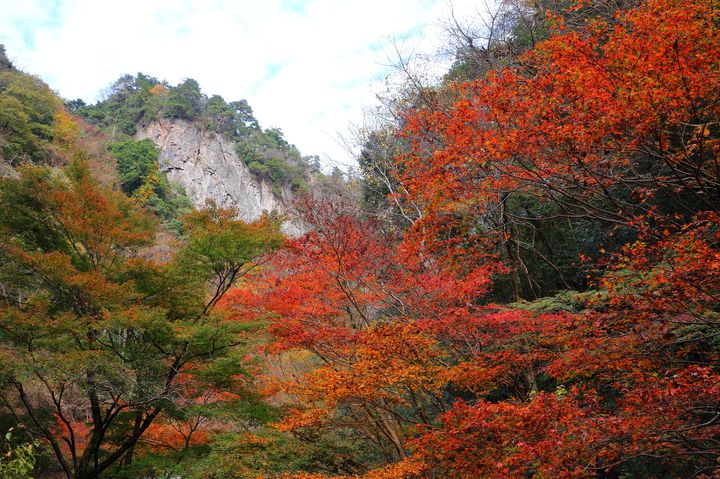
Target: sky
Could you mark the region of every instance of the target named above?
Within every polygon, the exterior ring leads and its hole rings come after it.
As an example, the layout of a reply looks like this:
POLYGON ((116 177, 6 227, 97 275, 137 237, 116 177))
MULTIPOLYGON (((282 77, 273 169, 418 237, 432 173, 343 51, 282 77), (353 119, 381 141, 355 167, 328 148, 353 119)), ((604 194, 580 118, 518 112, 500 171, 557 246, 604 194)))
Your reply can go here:
MULTIPOLYGON (((9 57, 17 67, 39 76, 64 98, 95 102, 121 74, 143 72, 175 84, 186 78, 195 78, 206 95, 219 94, 228 101, 247 99, 262 127, 281 127, 288 141, 297 145, 304 155, 318 154, 325 165, 352 166, 353 160, 344 143, 354 125, 361 125, 365 109, 372 108, 395 59, 395 44, 405 53, 433 53, 442 40, 442 26, 450 14, 450 0, 8 0, 0 0, 0 43, 4 43, 9 57)), ((474 12, 476 2, 469 0, 451 0, 456 17, 474 12)))

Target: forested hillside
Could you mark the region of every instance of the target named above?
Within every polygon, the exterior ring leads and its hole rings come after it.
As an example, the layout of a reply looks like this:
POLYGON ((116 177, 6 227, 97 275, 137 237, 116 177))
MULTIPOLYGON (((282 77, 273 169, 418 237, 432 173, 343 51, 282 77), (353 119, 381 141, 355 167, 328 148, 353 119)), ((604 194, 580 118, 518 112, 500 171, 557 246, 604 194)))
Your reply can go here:
POLYGON ((124 75, 111 86, 105 99, 93 105, 87 105, 81 100, 68 101, 68 108, 92 124, 102 127, 114 138, 136 135, 139 127, 146 126, 154 120, 163 119, 169 120, 178 119, 199 123, 205 129, 235 140, 238 155, 258 177, 269 180, 277 188, 288 185, 297 190, 305 186, 308 174, 319 170, 318 158, 311 156, 303 157, 295 146, 288 143, 279 127, 262 130, 247 100, 226 102, 220 95, 208 96, 202 93, 199 85, 195 80, 187 79, 174 86, 139 72, 136 76, 124 75))
POLYGON ((205 95, 192 79, 174 86, 145 75, 122 77, 96 106, 60 100, 41 80, 15 69, 0 50, 0 430, 3 435, 0 478, 474 479, 479 478, 718 478, 720 472, 720 5, 716 0, 574 0, 529 2, 505 0, 489 13, 480 27, 470 19, 453 18, 447 42, 455 61, 440 81, 425 83, 403 62, 404 84, 381 100, 385 109, 363 132, 359 175, 345 183, 318 175, 316 162, 286 142, 279 130, 260 128, 248 104, 205 95), (186 121, 233 141, 254 174, 294 191, 291 213, 308 228, 302 237, 284 238, 276 214, 248 223, 213 203, 196 210, 159 169, 157 145, 132 135, 157 119, 186 121))

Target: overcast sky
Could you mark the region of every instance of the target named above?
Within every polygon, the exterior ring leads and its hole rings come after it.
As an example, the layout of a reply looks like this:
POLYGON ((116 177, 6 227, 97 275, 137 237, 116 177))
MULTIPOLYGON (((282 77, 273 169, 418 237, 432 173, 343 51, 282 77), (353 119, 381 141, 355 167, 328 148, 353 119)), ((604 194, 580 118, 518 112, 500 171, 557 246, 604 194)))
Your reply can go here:
MULTIPOLYGON (((81 98, 93 103, 120 74, 143 72, 175 84, 185 78, 196 78, 205 94, 220 94, 228 101, 247 98, 263 128, 279 126, 303 154, 319 154, 325 163, 350 161, 337 136, 345 134, 351 124, 361 123, 363 109, 374 104, 374 93, 390 70, 387 66, 394 50, 392 38, 407 51, 432 52, 438 45, 441 23, 449 17, 449 0, 11 0, 0 0, 0 39, 14 63, 23 70, 40 76, 65 99, 81 98)), ((475 10, 471 0, 452 0, 456 13, 475 10)))

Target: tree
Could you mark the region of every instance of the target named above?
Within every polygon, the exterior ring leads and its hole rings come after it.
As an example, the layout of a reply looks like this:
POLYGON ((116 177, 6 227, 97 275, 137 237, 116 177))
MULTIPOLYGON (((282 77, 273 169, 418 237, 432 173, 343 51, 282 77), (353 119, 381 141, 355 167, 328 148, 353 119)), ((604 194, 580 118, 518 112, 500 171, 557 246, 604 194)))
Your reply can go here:
MULTIPOLYGON (((423 90, 426 101, 411 103, 398 125, 404 148, 385 170, 394 181, 382 183, 401 204, 416 206, 405 229, 386 231, 330 204, 303 209, 312 231, 279 255, 283 274, 271 276, 264 294, 243 292, 234 299, 243 314, 269 314, 276 350, 306 351, 280 386, 291 405, 279 427, 311 442, 327 431, 351 431, 378 452, 366 463, 349 462, 328 472, 372 478, 668 477, 717 476, 720 398, 718 361, 719 235, 718 156, 718 9, 713 1, 648 0, 640 2, 573 2, 566 11, 548 16, 549 36, 503 70, 488 69, 482 77, 448 87, 453 91, 423 90), (568 287, 589 291, 553 294, 564 281, 568 287)), ((322 477, 317 469, 295 477, 322 477)), ((365 159, 372 166, 372 149, 365 159)))
POLYGON ((150 175, 158 170, 158 163, 160 151, 156 145, 149 139, 137 141, 129 140, 112 144, 110 150, 116 158, 118 163, 118 171, 120 178, 122 188, 128 195, 132 194, 142 186, 150 175))
POLYGON ((241 135, 244 129, 256 130, 260 129, 258 122, 254 116, 253 111, 251 107, 245 99, 237 101, 233 101, 229 105, 234 111, 236 122, 241 135))
POLYGON ((176 86, 169 89, 168 94, 163 106, 163 115, 168 118, 192 120, 200 116, 202 109, 203 96, 197 81, 191 79, 187 79, 176 86))
POLYGON ((82 108, 86 107, 87 105, 83 99, 77 98, 77 99, 66 101, 65 104, 67 108, 70 112, 76 112, 82 108))
POLYGON ((228 295, 227 302, 240 315, 268 314, 273 342, 270 347, 274 353, 310 354, 308 362, 298 366, 299 372, 288 371, 276 385, 278 390, 292 398, 287 416, 278 427, 308 441, 339 431, 362 443, 369 456, 364 463, 357 454, 331 466, 336 473, 358 473, 369 464, 382 464, 407 457, 408 441, 415 427, 430 424, 437 413, 448 406, 442 394, 447 381, 439 374, 442 364, 448 357, 428 324, 446 312, 462 309, 474 296, 486 290, 495 263, 472 265, 459 269, 439 261, 424 261, 396 246, 393 236, 384 236, 372 221, 359 219, 349 203, 336 199, 303 198, 295 207, 312 232, 288 245, 277 257, 264 279, 258 279, 251 291, 237 290, 228 295))
POLYGON ((110 150, 117 160, 117 167, 122 190, 127 194, 137 198, 141 204, 163 221, 163 225, 173 231, 180 232, 181 226, 179 217, 191 210, 191 204, 183 189, 177 185, 171 184, 164 172, 160 171, 159 159, 160 151, 154 143, 148 139, 138 141, 130 140, 110 144, 110 150))
MULTIPOLYGON (((513 300, 522 297, 522 275, 532 287, 532 271, 522 250, 552 230, 548 223, 563 218, 576 235, 580 219, 598 232, 589 236, 587 228, 571 245, 601 237, 595 253, 584 258, 586 266, 597 268, 603 291, 579 314, 536 322, 516 311, 503 318, 474 312, 440 333, 460 362, 447 371, 454 386, 471 393, 441 417, 443 423, 411 443, 417 460, 425 464, 422 477, 515 477, 526 476, 595 477, 678 477, 715 470, 718 396, 717 346, 707 341, 715 332, 715 267, 718 199, 717 195, 716 138, 718 71, 712 60, 719 50, 714 3, 649 0, 609 14, 591 14, 596 2, 582 2, 571 29, 560 16, 551 19, 556 25, 551 37, 520 59, 519 69, 506 69, 457 86, 456 102, 409 110, 401 133, 412 148, 398 157, 397 178, 404 200, 420 205, 422 215, 406 237, 416 248, 436 254, 454 247, 460 259, 466 259, 474 242, 493 248, 515 274, 513 300)), ((543 248, 528 251, 563 275, 565 269, 543 248)))
POLYGON ((474 235, 495 237, 494 242, 513 272, 510 278, 514 299, 537 297, 546 293, 537 285, 549 275, 534 265, 540 264, 554 276, 564 278, 564 287, 583 287, 581 266, 558 255, 567 248, 553 248, 547 237, 560 236, 560 243, 567 243, 567 232, 557 231, 558 219, 563 217, 569 230, 582 231, 587 238, 607 243, 581 245, 572 256, 597 257, 597 249, 618 250, 626 241, 635 239, 639 218, 677 224, 674 213, 686 218, 701 209, 717 210, 715 159, 714 128, 688 125, 712 125, 717 119, 717 70, 709 59, 718 48, 713 22, 716 14, 710 2, 699 1, 692 7, 702 14, 687 18, 688 4, 650 0, 612 20, 604 16, 586 18, 577 29, 569 30, 559 17, 552 37, 521 58, 518 69, 508 69, 455 86, 457 97, 453 104, 409 110, 401 133, 413 147, 400 156, 396 169, 403 199, 420 205, 424 219, 415 224, 415 231, 424 231, 426 244, 448 236, 444 233, 462 223, 475 223, 474 235))
POLYGON ((14 165, 26 160, 51 163, 54 158, 50 145, 54 135, 55 118, 61 107, 60 102, 41 79, 10 69, 0 70, 0 151, 5 160, 14 165))
MULTIPOLYGON (((179 378, 186 370, 201 382, 203 372, 213 368, 213 359, 231 356, 243 342, 242 330, 215 307, 230 286, 255 265, 258 258, 278 247, 282 240, 277 224, 267 218, 251 225, 235 220, 232 213, 212 207, 188 216, 186 223, 187 246, 168 262, 154 261, 148 251, 154 232, 153 220, 121 193, 104 190, 94 182, 83 163, 74 162, 64 176, 46 168, 23 166, 19 178, 0 181, 0 204, 4 205, 0 228, 3 237, 2 266, 3 305, 0 311, 0 341, 2 345, 2 404, 34 434, 47 441, 63 474, 72 479, 96 478, 108 470, 131 462, 138 441, 172 404, 191 393, 179 378)), ((225 378, 238 374, 238 367, 224 370, 225 378)))
POLYGON ((0 43, 0 70, 14 70, 14 67, 7 55, 5 45, 0 43))
POLYGON ((236 134, 234 111, 231 106, 226 103, 223 98, 218 95, 214 95, 208 99, 206 113, 209 128, 217 132, 232 135, 236 134))

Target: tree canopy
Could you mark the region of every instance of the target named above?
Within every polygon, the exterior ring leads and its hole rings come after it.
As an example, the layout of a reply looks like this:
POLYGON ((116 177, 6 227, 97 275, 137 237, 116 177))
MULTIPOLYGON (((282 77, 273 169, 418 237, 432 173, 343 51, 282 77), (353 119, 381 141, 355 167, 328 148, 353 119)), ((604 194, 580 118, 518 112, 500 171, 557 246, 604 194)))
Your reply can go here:
POLYGON ((159 151, 151 142, 128 139, 134 127, 157 118, 196 122, 209 131, 231 138, 250 169, 284 187, 301 177, 310 165, 276 128, 261 129, 248 104, 205 95, 191 79, 173 87, 147 75, 123 76, 99 104, 57 103, 44 85, 10 68, 0 69, 3 156, 18 167, 0 182, 0 428, 13 432, 1 442, 0 470, 40 477, 96 478, 449 479, 502 478, 716 478, 720 472, 720 22, 717 0, 506 1, 488 16, 484 28, 457 18, 447 27, 455 60, 449 72, 434 84, 424 84, 402 63, 408 81, 384 103, 389 110, 363 136, 359 175, 346 187, 295 195, 290 211, 305 233, 286 239, 273 215, 248 224, 215 204, 186 211, 159 169, 159 151), (84 124, 68 108, 111 132, 118 184, 101 186, 95 179, 84 124), (69 160, 65 168, 47 166, 48 158, 69 160))
POLYGON ((58 465, 68 478, 95 478, 130 461, 140 438, 161 425, 166 414, 182 421, 194 403, 221 384, 224 389, 241 388, 243 368, 238 351, 245 342, 244 327, 230 321, 215 307, 226 291, 264 256, 282 244, 277 224, 267 218, 250 225, 233 219, 233 214, 213 207, 190 215, 185 219, 186 243, 170 261, 154 260, 150 248, 156 222, 123 194, 98 187, 83 163, 72 163, 65 175, 42 167, 22 167, 19 178, 0 180, 0 198, 5 212, 0 223, 3 240, 1 280, 4 304, 0 312, 3 364, 1 373, 8 386, 0 397, 18 421, 49 443, 58 465))

